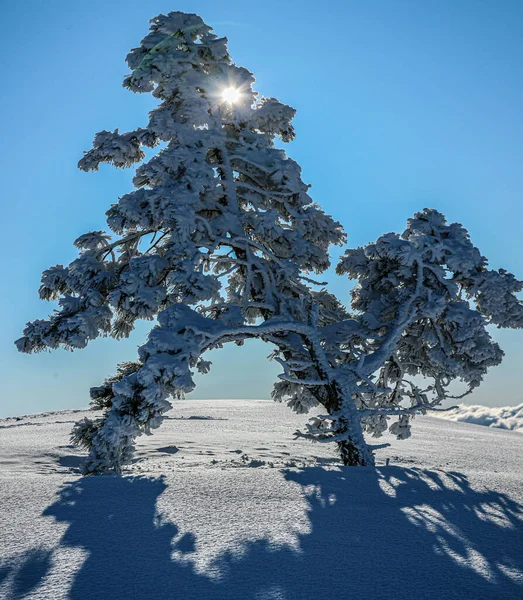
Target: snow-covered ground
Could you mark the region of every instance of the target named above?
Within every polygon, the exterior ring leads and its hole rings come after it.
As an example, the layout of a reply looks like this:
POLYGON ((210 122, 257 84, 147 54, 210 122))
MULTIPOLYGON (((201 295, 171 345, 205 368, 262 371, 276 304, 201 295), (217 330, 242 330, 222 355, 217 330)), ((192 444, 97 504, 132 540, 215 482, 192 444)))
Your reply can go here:
POLYGON ((333 599, 523 599, 523 437, 520 433, 427 417, 415 419, 412 438, 378 451, 378 469, 338 467, 332 448, 292 439, 294 430, 305 422, 285 406, 266 401, 179 401, 160 430, 152 437, 140 440, 138 459, 125 476, 80 477, 78 471, 82 456, 67 441, 72 424, 85 414, 79 410, 0 420, 0 598, 133 600, 222 599, 282 600, 333 599))
POLYGON ((455 408, 447 412, 441 413, 442 417, 452 420, 505 429, 516 431, 523 433, 523 403, 516 406, 494 407, 489 407, 481 405, 474 405, 460 404, 455 408))

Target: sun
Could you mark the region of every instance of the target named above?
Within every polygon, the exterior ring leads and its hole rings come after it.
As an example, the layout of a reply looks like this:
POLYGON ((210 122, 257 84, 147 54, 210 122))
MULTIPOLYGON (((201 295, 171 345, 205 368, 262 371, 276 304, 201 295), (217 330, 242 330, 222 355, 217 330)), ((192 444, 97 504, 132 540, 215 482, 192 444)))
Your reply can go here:
POLYGON ((240 98, 241 95, 238 89, 231 87, 227 87, 229 88, 224 89, 221 95, 221 96, 223 100, 232 104, 236 103, 240 98))

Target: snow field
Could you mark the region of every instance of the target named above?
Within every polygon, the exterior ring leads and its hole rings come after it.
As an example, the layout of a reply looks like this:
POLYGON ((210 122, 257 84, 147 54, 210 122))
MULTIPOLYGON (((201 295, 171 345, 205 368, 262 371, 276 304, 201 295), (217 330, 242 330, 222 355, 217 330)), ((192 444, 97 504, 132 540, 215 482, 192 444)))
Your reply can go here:
POLYGON ((415 419, 412 439, 400 442, 381 437, 392 445, 377 452, 378 468, 339 468, 332 447, 293 439, 293 433, 306 419, 271 401, 185 401, 176 403, 164 425, 151 437, 139 440, 137 458, 123 477, 105 476, 82 478, 78 472, 83 456, 67 442, 72 423, 85 415, 79 410, 0 420, 0 598, 46 599, 222 599, 285 600, 321 598, 431 598, 490 599, 523 597, 523 437, 517 433, 427 417, 415 419))

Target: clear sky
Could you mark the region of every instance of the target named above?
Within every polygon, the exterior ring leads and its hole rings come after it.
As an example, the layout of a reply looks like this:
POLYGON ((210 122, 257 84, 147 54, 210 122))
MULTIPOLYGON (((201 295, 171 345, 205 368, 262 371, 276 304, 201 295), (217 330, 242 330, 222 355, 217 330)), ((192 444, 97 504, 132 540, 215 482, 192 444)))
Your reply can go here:
MULTIPOLYGON (((232 58, 255 73, 258 91, 294 106, 298 111, 295 123, 298 139, 288 146, 288 154, 300 163, 314 199, 345 225, 351 246, 364 244, 389 231, 402 231, 407 218, 424 207, 433 207, 465 225, 493 268, 504 267, 523 278, 523 2, 516 0, 267 0, 261 3, 232 0, 165 1, 149 0, 3 0, 0 5, 0 59, 3 82, 0 98, 3 143, 1 148, 3 239, 0 353, 1 399, 0 416, 87 406, 89 386, 98 385, 120 361, 133 359, 148 330, 148 324, 139 327, 129 341, 97 340, 83 351, 29 355, 18 354, 13 344, 27 321, 46 317, 53 306, 37 299, 41 270, 74 259, 73 240, 86 231, 105 228, 104 213, 112 202, 131 189, 131 171, 104 166, 96 173, 81 173, 75 165, 98 131, 104 129, 125 131, 144 125, 155 100, 147 95, 134 95, 120 86, 127 69, 124 58, 148 31, 148 19, 174 9, 197 13, 221 35, 227 35, 232 58)), ((199 379, 194 398, 267 398, 279 366, 264 360, 271 348, 253 343, 214 352, 212 373, 199 379)), ((493 332, 507 353, 504 364, 491 372, 482 387, 467 402, 494 405, 523 403, 523 332, 493 332)), ((347 280, 329 274, 330 289, 346 300, 350 285, 347 280)))

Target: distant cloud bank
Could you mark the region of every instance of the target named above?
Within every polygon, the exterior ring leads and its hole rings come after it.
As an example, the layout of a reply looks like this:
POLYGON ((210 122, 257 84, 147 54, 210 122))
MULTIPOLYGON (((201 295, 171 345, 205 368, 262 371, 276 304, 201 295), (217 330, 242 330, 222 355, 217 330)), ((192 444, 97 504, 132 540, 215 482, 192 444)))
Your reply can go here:
POLYGON ((506 429, 523 433, 523 403, 517 406, 490 407, 479 405, 471 405, 461 404, 456 408, 444 413, 438 413, 438 416, 455 421, 466 422, 491 427, 506 429))

